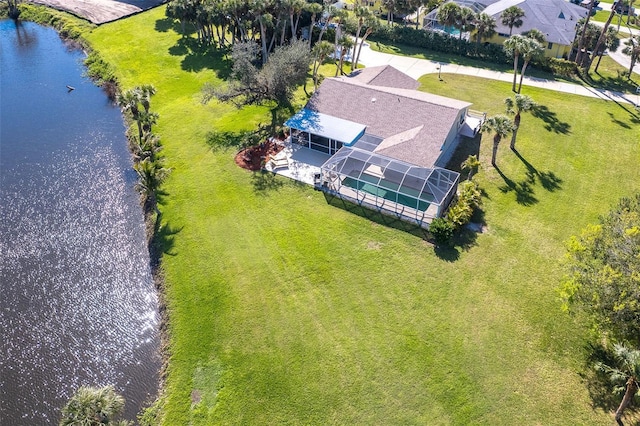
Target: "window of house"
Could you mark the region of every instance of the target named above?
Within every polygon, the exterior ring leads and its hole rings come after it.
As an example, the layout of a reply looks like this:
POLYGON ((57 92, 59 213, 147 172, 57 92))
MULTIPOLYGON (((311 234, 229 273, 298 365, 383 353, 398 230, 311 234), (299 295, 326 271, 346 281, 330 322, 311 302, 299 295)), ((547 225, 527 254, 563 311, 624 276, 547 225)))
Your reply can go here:
POLYGON ((547 50, 548 49, 552 49, 553 45, 553 44, 552 42, 548 42, 547 50))

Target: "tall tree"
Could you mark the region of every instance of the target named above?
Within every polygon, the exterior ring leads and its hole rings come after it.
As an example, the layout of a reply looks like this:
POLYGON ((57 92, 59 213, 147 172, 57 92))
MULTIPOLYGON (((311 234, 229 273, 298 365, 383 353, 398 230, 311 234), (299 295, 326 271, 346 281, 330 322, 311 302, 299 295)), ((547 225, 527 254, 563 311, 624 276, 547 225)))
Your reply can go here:
POLYGON ((510 97, 504 100, 507 113, 514 115, 512 137, 510 145, 511 150, 515 150, 515 144, 521 120, 521 113, 531 111, 536 105, 531 97, 524 95, 516 94, 514 99, 510 97))
POLYGON ((264 66, 268 60, 267 37, 267 28, 272 21, 272 16, 268 11, 272 5, 270 0, 250 0, 249 6, 251 15, 255 18, 259 25, 260 31, 260 36, 262 51, 262 62, 264 66))
POLYGON ((60 421, 60 426, 96 426, 124 424, 115 420, 122 413, 125 401, 123 397, 116 393, 112 385, 100 388, 90 387, 80 387, 67 403, 62 409, 62 417, 60 421))
POLYGON ((509 135, 514 129, 513 122, 507 116, 501 115, 498 115, 487 118, 484 122, 481 128, 481 132, 485 133, 490 132, 494 132, 491 164, 495 167, 497 167, 496 161, 498 149, 501 140, 509 135))
POLYGON ((495 19, 491 16, 485 13, 478 13, 475 18, 476 39, 477 47, 478 47, 483 39, 492 37, 495 33, 496 23, 495 19))
POLYGON ((307 3, 305 9, 310 15, 311 23, 310 22, 308 41, 309 48, 311 48, 313 31, 317 21, 317 17, 322 14, 323 10, 322 4, 314 3, 307 3))
POLYGON ((582 21, 582 27, 580 31, 581 34, 579 39, 578 46, 577 45, 578 50, 575 61, 579 65, 577 66, 582 66, 583 60, 585 51, 585 41, 586 33, 592 13, 593 9, 595 6, 595 0, 591 0, 589 7, 588 13, 586 19, 581 19, 578 23, 579 26, 582 21))
POLYGON ((358 41, 367 16, 371 13, 367 7, 356 2, 353 8, 353 13, 356 19, 356 26, 354 38, 352 58, 351 67, 351 71, 354 71, 355 67, 355 62, 354 60, 356 56, 356 50, 358 46, 358 41))
POLYGON ((521 91, 522 84, 524 75, 525 75, 527 67, 532 59, 536 59, 542 57, 544 53, 544 46, 542 45, 536 40, 532 38, 526 37, 524 41, 522 46, 521 55, 523 59, 523 64, 521 69, 519 82, 517 91, 518 95, 521 91))
POLYGON ((472 31, 475 27, 475 14, 471 8, 467 7, 461 7, 457 23, 459 27, 459 39, 462 39, 463 32, 467 32, 472 31))
POLYGON ((337 43, 339 51, 339 59, 337 65, 335 76, 337 77, 340 74, 342 74, 343 65, 345 57, 354 44, 353 39, 347 35, 343 35, 338 41, 337 43))
POLYGON ((591 57, 587 59, 587 61, 584 67, 586 73, 588 74, 594 58, 598 51, 603 45, 605 42, 607 31, 612 20, 615 15, 615 11, 617 3, 617 0, 613 6, 608 18, 606 22, 602 28, 601 32, 591 57))
POLYGON ((352 57, 352 60, 355 64, 356 69, 359 61, 361 51, 364 44, 368 37, 373 33, 380 28, 380 23, 376 16, 371 12, 367 17, 365 21, 365 25, 366 29, 364 34, 361 38, 359 44, 355 60, 352 57))
POLYGON ((325 59, 335 51, 334 45, 325 40, 315 44, 312 50, 312 54, 314 59, 313 69, 314 89, 317 89, 318 85, 318 75, 319 69, 325 59))
POLYGON ((525 15, 524 11, 520 8, 516 6, 510 6, 503 11, 501 15, 501 20, 502 24, 508 26, 510 30, 509 36, 511 36, 514 27, 519 28, 523 23, 522 19, 525 15))
POLYGON ((528 49, 529 43, 529 39, 523 36, 519 35, 514 35, 505 40, 503 46, 504 50, 509 56, 513 57, 514 63, 514 74, 512 87, 512 91, 516 93, 516 85, 518 70, 518 63, 520 56, 522 52, 528 49))
POLYGON ((619 385, 619 390, 624 390, 624 394, 621 402, 615 412, 615 419, 618 425, 623 425, 622 418, 624 412, 640 389, 640 350, 631 349, 621 344, 615 344, 613 348, 613 354, 616 365, 611 366, 601 363, 597 365, 598 368, 610 375, 610 379, 614 384, 619 385))
POLYGON ((632 75, 633 69, 637 61, 640 56, 640 35, 636 35, 625 41, 625 47, 622 51, 623 54, 629 55, 631 60, 630 63, 629 74, 628 78, 630 79, 632 75))
POLYGON ((138 181, 135 187, 143 198, 143 203, 145 212, 149 212, 153 209, 159 216, 160 212, 157 206, 157 197, 158 191, 161 185, 169 175, 170 170, 164 167, 157 161, 152 161, 150 156, 133 165, 138 177, 138 181))
POLYGON ((591 225, 582 231, 581 235, 572 237, 568 242, 567 264, 568 274, 561 287, 561 293, 564 299, 564 308, 582 311, 590 317, 595 327, 619 341, 625 340, 640 345, 640 266, 640 192, 633 197, 621 199, 616 207, 605 216, 601 217, 597 225, 591 225))
POLYGON ((604 54, 606 50, 613 51, 617 50, 620 44, 620 40, 617 35, 617 32, 611 27, 609 27, 606 34, 604 44, 600 48, 598 52, 594 52, 594 56, 595 54, 599 58, 593 71, 597 73, 600 63, 604 54))
POLYGON ((461 11, 461 7, 454 2, 448 2, 440 7, 437 13, 437 19, 440 24, 446 27, 453 27, 457 28, 460 15, 461 11))

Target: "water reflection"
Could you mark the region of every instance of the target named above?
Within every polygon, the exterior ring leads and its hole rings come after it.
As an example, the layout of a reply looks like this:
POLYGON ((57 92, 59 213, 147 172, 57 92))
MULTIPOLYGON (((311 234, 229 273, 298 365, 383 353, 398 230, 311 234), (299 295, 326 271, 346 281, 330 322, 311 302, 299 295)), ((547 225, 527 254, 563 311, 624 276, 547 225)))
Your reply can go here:
POLYGON ((159 366, 157 300, 148 265, 142 216, 135 191, 120 113, 107 103, 103 93, 81 77, 80 53, 70 53, 52 30, 27 23, 15 28, 11 21, 0 21, 0 90, 0 273, 0 425, 57 424, 60 408, 78 386, 112 384, 127 398, 126 417, 132 420, 143 403, 156 392, 159 366), (72 84, 78 88, 71 94, 66 93, 65 84, 72 84))

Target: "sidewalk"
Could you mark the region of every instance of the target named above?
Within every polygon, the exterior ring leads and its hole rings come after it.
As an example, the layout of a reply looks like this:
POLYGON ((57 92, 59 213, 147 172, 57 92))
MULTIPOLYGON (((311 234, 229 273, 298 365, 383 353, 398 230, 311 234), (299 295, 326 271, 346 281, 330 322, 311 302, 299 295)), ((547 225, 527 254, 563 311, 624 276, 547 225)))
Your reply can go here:
MULTIPOLYGON (((431 74, 440 72, 444 74, 461 74, 509 82, 513 82, 513 72, 501 72, 466 66, 437 62, 428 60, 390 54, 373 51, 368 44, 364 44, 359 61, 367 67, 386 65, 391 65, 399 70, 416 79, 426 74, 431 74)), ((640 105, 640 94, 628 94, 592 88, 570 83, 525 76, 522 84, 566 93, 597 98, 636 105, 640 105)))

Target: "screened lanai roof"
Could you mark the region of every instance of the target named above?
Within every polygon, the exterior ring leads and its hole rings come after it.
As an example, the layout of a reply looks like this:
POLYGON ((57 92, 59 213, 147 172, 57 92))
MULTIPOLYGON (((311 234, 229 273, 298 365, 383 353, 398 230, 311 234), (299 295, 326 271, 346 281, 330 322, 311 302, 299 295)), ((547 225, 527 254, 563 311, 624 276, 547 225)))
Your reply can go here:
POLYGON ((459 177, 459 173, 447 169, 419 167, 408 163, 354 147, 343 147, 322 165, 322 171, 329 174, 333 173, 375 186, 382 189, 393 191, 412 198, 439 205, 445 200, 455 186, 459 177))
POLYGON ((361 137, 364 133, 366 126, 358 123, 303 108, 302 110, 297 113, 284 123, 285 126, 341 142, 346 145, 351 145, 361 137))

